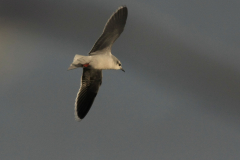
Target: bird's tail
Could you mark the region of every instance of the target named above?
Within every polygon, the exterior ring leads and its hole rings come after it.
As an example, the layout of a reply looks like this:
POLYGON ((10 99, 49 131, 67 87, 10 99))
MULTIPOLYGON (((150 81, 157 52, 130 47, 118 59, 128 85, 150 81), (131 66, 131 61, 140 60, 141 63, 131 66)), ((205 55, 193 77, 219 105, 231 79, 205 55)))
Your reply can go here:
POLYGON ((79 67, 83 67, 84 64, 89 63, 89 59, 87 57, 89 56, 85 56, 76 54, 74 58, 72 63, 68 69, 69 70, 75 69, 79 67))
POLYGON ((78 67, 72 64, 71 64, 69 68, 67 69, 70 70, 78 68, 78 67))

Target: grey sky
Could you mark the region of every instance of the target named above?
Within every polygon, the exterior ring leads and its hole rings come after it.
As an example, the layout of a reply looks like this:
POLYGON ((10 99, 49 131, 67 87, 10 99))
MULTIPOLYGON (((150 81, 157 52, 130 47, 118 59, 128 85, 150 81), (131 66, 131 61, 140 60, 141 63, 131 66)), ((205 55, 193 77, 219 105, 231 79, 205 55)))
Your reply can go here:
POLYGON ((185 0, 151 1, 79 1, 71 0, 53 1, 33 1, 1 0, 0 5, 0 102, 1 107, 0 118, 0 158, 4 160, 47 159, 69 160, 78 159, 172 159, 182 160, 203 159, 238 159, 240 144, 239 110, 240 102, 240 84, 239 46, 240 36, 239 9, 240 1, 198 1, 185 0), (75 54, 87 54, 101 33, 108 18, 119 6, 124 4, 128 7, 129 15, 125 29, 119 39, 115 42, 112 52, 119 58, 126 72, 116 71, 103 71, 103 84, 90 111, 83 121, 79 122, 74 121, 74 102, 80 83, 81 69, 69 71, 67 69, 75 54))

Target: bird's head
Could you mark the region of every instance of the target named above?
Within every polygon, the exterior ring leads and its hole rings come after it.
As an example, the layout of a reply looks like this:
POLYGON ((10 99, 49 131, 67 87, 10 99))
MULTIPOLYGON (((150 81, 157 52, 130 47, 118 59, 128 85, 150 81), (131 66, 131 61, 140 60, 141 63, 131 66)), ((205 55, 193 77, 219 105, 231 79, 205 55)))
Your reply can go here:
POLYGON ((125 71, 122 67, 122 65, 120 61, 121 60, 119 60, 114 56, 113 55, 114 65, 114 69, 118 70, 122 70, 124 73, 125 71))

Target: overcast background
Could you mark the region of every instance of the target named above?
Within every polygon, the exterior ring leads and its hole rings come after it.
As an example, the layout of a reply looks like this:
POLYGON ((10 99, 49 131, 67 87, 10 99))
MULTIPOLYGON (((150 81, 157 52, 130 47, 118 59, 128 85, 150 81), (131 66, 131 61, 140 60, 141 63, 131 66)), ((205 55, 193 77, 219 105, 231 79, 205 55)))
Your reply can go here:
POLYGON ((22 160, 31 159, 38 160, 49 159, 53 160, 130 159, 193 160, 214 160, 239 159, 240 155, 240 48, 240 0, 151 0, 113 1, 107 0, 97 1, 65 0, 0 0, 0 160, 22 160), (113 46, 112 53, 119 58, 126 72, 112 70, 103 72, 103 83, 92 107, 85 119, 80 122, 74 121, 74 101, 80 85, 81 69, 66 71, 76 54, 87 55, 93 45, 102 32, 104 25, 113 12, 121 5, 127 5, 129 13, 125 30, 113 46))

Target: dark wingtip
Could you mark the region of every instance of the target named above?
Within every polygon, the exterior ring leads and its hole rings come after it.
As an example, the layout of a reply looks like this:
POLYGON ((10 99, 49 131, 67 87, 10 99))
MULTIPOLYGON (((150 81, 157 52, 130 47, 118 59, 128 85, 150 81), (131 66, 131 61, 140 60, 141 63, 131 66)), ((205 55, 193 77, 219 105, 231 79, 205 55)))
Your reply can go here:
POLYGON ((80 119, 76 114, 75 116, 75 120, 78 122, 79 122, 83 119, 80 119))
POLYGON ((123 9, 125 9, 127 12, 128 10, 126 5, 123 5, 119 7, 118 10, 123 9))

